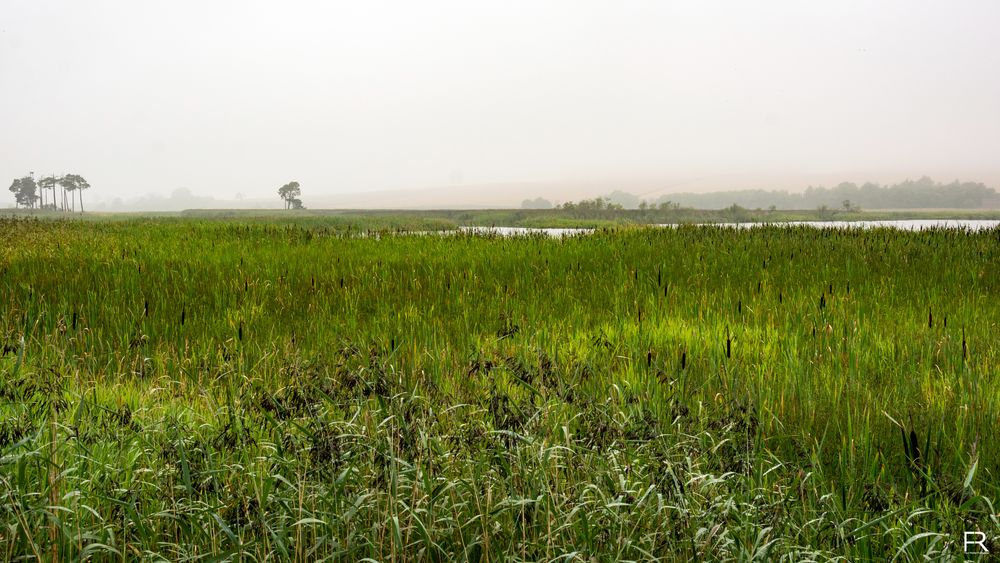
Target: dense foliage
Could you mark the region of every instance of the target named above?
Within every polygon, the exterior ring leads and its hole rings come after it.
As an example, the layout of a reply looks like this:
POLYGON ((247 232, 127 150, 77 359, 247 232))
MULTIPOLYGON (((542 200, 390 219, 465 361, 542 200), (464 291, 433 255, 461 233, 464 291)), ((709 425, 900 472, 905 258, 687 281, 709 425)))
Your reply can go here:
POLYGON ((887 560, 961 556, 963 530, 984 530, 997 547, 998 423, 1000 232, 713 228, 620 229, 563 239, 448 234, 359 236, 316 219, 283 225, 235 220, 52 221, 1 220, 0 235, 0 559, 191 559, 216 554, 235 559, 437 560, 814 559, 887 560))

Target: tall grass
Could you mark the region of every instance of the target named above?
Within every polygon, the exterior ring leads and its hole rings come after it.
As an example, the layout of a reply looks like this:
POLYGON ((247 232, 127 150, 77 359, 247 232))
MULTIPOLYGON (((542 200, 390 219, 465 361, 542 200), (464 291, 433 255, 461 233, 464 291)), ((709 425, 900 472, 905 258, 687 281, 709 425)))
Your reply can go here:
POLYGON ((912 559, 962 556, 962 532, 980 530, 997 537, 998 413, 1000 232, 711 228, 621 229, 562 239, 476 235, 363 237, 317 220, 298 224, 193 220, 99 222, 2 220, 0 234, 0 559, 188 560, 214 555, 229 559, 458 560, 912 559))

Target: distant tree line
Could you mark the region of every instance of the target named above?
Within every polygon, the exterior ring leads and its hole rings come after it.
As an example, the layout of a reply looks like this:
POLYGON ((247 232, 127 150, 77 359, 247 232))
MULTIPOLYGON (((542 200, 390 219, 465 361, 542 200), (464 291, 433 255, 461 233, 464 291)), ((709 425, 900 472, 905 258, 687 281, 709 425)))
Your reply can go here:
POLYGON ((83 199, 83 192, 92 186, 81 176, 77 174, 68 174, 60 176, 51 175, 42 177, 36 181, 32 173, 23 177, 14 179, 8 190, 14 194, 16 206, 20 208, 57 210, 65 212, 76 211, 76 200, 78 194, 80 203, 80 212, 84 212, 83 199))
POLYGON ((663 205, 699 209, 729 209, 735 207, 747 209, 787 209, 792 210, 821 209, 857 211, 862 209, 949 208, 978 208, 997 195, 995 190, 981 183, 956 181, 949 184, 938 183, 926 176, 916 180, 910 180, 894 185, 881 185, 869 182, 859 186, 853 183, 845 182, 831 188, 811 187, 800 193, 790 193, 786 191, 749 190, 703 193, 686 193, 672 194, 648 201, 629 193, 617 190, 604 197, 556 205, 542 198, 523 200, 522 209, 566 209, 582 211, 596 211, 620 209, 659 210, 663 205))
POLYGON ((995 190, 977 182, 954 182, 947 184, 939 183, 926 176, 916 180, 909 180, 893 185, 881 185, 869 182, 860 186, 846 181, 830 188, 811 186, 801 193, 790 193, 786 191, 748 190, 696 194, 692 193, 674 194, 668 197, 686 206, 707 209, 723 209, 735 204, 745 208, 812 209, 823 207, 833 208, 872 209, 935 208, 961 208, 965 209, 982 207, 986 200, 996 195, 995 190))
POLYGON ((610 219, 624 217, 637 217, 647 219, 666 216, 673 212, 681 209, 680 205, 675 202, 667 200, 656 203, 652 203, 641 200, 635 208, 629 208, 609 197, 598 197, 591 199, 585 199, 578 201, 568 201, 558 205, 548 205, 548 207, 522 207, 526 209, 551 209, 559 211, 561 215, 577 218, 603 218, 610 219), (642 212, 638 215, 629 209, 636 209, 642 212))
POLYGON ((643 211, 662 211, 675 210, 680 208, 679 204, 669 200, 665 200, 655 203, 651 203, 644 200, 639 202, 635 207, 630 207, 616 201, 610 197, 601 197, 592 199, 585 199, 578 202, 569 201, 555 207, 562 210, 588 212, 595 211, 618 211, 628 209, 637 209, 643 211))

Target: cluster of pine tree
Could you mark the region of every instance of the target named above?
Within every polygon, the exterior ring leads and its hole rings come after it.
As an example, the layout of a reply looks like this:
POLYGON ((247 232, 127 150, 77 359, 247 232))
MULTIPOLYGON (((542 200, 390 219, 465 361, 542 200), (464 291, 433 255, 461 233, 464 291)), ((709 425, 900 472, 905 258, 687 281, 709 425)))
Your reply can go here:
POLYGON ((14 194, 17 207, 57 210, 66 212, 75 211, 77 196, 79 196, 80 212, 84 212, 82 192, 92 186, 81 176, 77 174, 67 174, 60 176, 51 175, 42 177, 36 181, 32 175, 14 179, 8 190, 14 194))

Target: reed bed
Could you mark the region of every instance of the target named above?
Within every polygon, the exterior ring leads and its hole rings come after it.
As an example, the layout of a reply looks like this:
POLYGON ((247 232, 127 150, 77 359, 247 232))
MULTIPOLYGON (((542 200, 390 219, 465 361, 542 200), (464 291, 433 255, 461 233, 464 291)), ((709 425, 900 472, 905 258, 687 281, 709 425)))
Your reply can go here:
POLYGON ((0 560, 525 560, 536 561, 705 560, 907 560, 962 558, 963 531, 984 531, 991 551, 999 552, 997 435, 1000 364, 1000 231, 819 230, 806 227, 716 228, 616 228, 560 239, 479 235, 407 236, 362 225, 193 219, 73 222, 2 219, 0 237, 0 560))

